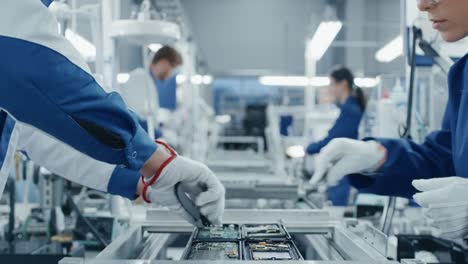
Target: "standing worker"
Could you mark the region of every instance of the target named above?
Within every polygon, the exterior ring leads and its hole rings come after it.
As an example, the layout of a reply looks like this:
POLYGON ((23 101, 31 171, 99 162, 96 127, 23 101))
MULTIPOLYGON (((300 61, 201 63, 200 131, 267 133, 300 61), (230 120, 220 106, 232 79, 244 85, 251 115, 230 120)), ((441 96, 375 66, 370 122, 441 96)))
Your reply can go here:
POLYGON ((38 0, 5 1, 0 11, 0 106, 0 129, 1 133, 0 155, 1 159, 0 180, 0 192, 2 191, 13 161, 13 156, 19 144, 20 150, 24 147, 31 157, 40 160, 40 164, 54 172, 62 174, 71 164, 81 171, 70 178, 76 182, 130 198, 140 195, 148 202, 157 203, 182 212, 181 207, 174 194, 174 185, 180 182, 210 221, 214 223, 220 223, 224 207, 224 188, 214 174, 204 165, 177 155, 166 145, 153 142, 139 125, 137 117, 130 111, 117 93, 106 93, 93 77, 86 63, 72 45, 57 32, 57 21, 44 4, 38 0), (47 141, 43 144, 40 140, 46 132, 57 144, 62 146, 63 153, 54 153, 56 160, 51 160, 47 141), (81 163, 82 161, 104 166, 104 164, 114 164, 104 170, 88 170, 104 180, 92 180, 84 170, 92 167, 81 163), (31 125, 36 128, 25 129, 22 123, 31 125), (34 139, 34 132, 39 132, 39 138, 34 139), (64 150, 67 146, 74 154, 64 150))
POLYGON ((147 131, 151 133, 148 129, 148 122, 152 121, 155 137, 156 138, 164 136, 166 140, 173 139, 168 141, 175 144, 174 136, 166 135, 171 133, 164 133, 159 128, 160 122, 162 121, 160 116, 158 116, 161 112, 160 107, 166 108, 174 110, 176 106, 176 86, 175 79, 172 86, 171 77, 172 79, 176 68, 182 65, 183 61, 182 57, 178 51, 172 47, 168 46, 163 46, 153 56, 149 70, 142 68, 137 68, 132 71, 127 82, 123 84, 120 90, 123 98, 128 106, 138 115, 141 126, 147 131))
MULTIPOLYGON (((392 195, 413 198, 425 209, 425 215, 433 226, 439 229, 444 236, 452 238, 461 238, 468 233, 468 136, 468 62, 467 54, 453 65, 449 73, 449 97, 441 129, 433 132, 427 136, 424 143, 418 144, 408 139, 368 139, 364 141, 360 141, 349 139, 335 139, 322 149, 316 160, 317 167, 310 184, 315 184, 325 177, 330 184, 335 184, 345 175, 349 175, 350 183, 363 192, 368 192, 384 195, 392 195), (358 174, 363 172, 381 172, 370 177, 358 174)), ((468 36, 468 1, 446 0, 418 0, 418 7, 421 11, 426 12, 433 24, 433 28, 439 31, 443 39, 448 42, 455 42, 468 36)))
MULTIPOLYGON (((348 68, 341 66, 337 66, 330 72, 330 87, 331 93, 341 111, 339 116, 332 128, 328 131, 328 135, 322 140, 310 144, 306 150, 308 155, 315 155, 332 140, 336 138, 343 138, 358 139, 358 131, 359 125, 366 107, 366 99, 362 89, 354 85, 354 75, 348 68)), ((327 192, 328 199, 336 206, 346 206, 348 203, 350 188, 349 180, 345 177, 338 182, 336 186, 330 187, 327 192)))

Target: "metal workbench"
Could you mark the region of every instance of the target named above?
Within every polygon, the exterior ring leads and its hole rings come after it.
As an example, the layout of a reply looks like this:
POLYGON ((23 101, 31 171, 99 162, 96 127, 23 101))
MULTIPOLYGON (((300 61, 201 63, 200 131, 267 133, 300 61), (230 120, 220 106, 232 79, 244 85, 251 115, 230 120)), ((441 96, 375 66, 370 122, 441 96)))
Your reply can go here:
MULTIPOLYGON (((306 261, 287 261, 287 263, 397 263, 387 260, 390 248, 387 242, 387 237, 370 225, 353 219, 346 220, 333 218, 326 211, 320 210, 249 210, 226 210, 223 222, 228 223, 240 224, 251 223, 266 223, 281 222, 288 230, 296 242, 301 244, 303 249, 307 251, 304 257, 306 261)), ((108 264, 113 263, 122 264, 165 263, 170 264, 176 261, 163 260, 167 246, 174 237, 183 234, 187 235, 193 231, 193 227, 177 215, 166 210, 158 209, 148 209, 146 220, 135 223, 108 246, 94 260, 88 260, 77 258, 67 258, 62 260, 60 264, 82 264, 86 263, 97 264, 108 264)), ((235 263, 240 261, 182 261, 189 264, 204 263, 235 263)), ((242 261, 243 263, 286 263, 283 261, 242 261)), ((418 263, 412 261, 404 263, 418 263)))

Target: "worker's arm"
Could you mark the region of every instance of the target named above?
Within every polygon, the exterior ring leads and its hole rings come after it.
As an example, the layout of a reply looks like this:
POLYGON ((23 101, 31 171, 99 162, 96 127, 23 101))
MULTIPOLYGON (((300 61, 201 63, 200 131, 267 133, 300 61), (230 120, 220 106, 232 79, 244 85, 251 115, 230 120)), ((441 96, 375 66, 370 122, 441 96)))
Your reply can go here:
POLYGON ((407 197, 411 197, 417 190, 411 185, 412 181, 416 179, 426 179, 456 175, 452 159, 451 148, 451 132, 449 126, 450 116, 446 110, 442 129, 429 134, 423 144, 418 144, 410 140, 402 139, 377 139, 378 142, 384 146, 387 151, 387 158, 379 170, 383 174, 372 177, 367 177, 360 175, 349 175, 350 183, 363 192, 370 192, 382 195, 393 195, 407 197))
POLYGON ((18 121, 15 127, 19 135, 17 149, 23 152, 37 164, 46 168, 50 171, 71 181, 87 187, 132 199, 136 198, 136 192, 138 183, 140 176, 140 172, 130 170, 96 160, 91 158, 35 128, 18 121))
POLYGON ((138 124, 137 118, 129 111, 119 94, 105 92, 92 76, 88 67, 80 55, 67 40, 57 33, 57 21, 40 0, 22 0, 20 1, 4 1, 0 10, 0 84, 0 107, 6 110, 19 121, 32 125, 76 149, 96 159, 109 163, 123 165, 131 169, 139 170, 155 151, 157 147, 138 124))
POLYGON ((328 131, 328 135, 323 139, 317 142, 311 143, 307 148, 307 154, 311 155, 319 153, 321 149, 325 146, 332 140, 336 138, 356 138, 360 120, 362 114, 357 112, 352 109, 349 109, 349 107, 344 107, 341 111, 339 116, 335 122, 332 128, 328 131))

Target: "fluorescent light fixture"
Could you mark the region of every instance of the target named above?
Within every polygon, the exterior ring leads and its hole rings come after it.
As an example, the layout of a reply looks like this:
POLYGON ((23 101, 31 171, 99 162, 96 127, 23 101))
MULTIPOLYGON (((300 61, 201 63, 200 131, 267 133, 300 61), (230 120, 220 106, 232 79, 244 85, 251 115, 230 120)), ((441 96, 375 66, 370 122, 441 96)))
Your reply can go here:
POLYGON ((96 47, 89 41, 80 35, 76 33, 69 29, 66 29, 65 34, 65 38, 69 40, 72 44, 80 53, 87 60, 91 60, 95 59, 96 55, 96 47))
POLYGON ((176 79, 176 83, 178 84, 182 84, 186 82, 187 78, 185 75, 181 74, 177 74, 176 79))
POLYGON ((338 34, 342 27, 342 22, 338 21, 328 21, 324 22, 321 22, 312 38, 308 43, 308 49, 309 55, 313 59, 317 61, 321 59, 332 43, 338 34))
POLYGON ((152 52, 156 52, 163 47, 163 45, 158 43, 151 43, 153 44, 149 44, 148 47, 152 52))
POLYGON ((201 85, 203 82, 203 77, 200 75, 195 75, 191 77, 191 83, 194 85, 201 85))
MULTIPOLYGON (((330 85, 330 81, 329 77, 321 76, 316 76, 312 78, 308 78, 304 76, 260 76, 259 81, 262 85, 269 86, 302 87, 309 86, 322 87, 330 85)), ((362 77, 364 78, 355 78, 354 82, 358 86, 364 88, 368 88, 377 86, 378 82, 377 78, 362 77)))
POLYGON ((392 61, 403 54, 403 39, 402 35, 399 35, 399 36, 392 40, 387 44, 386 45, 376 52, 375 57, 377 61, 382 62, 390 62, 392 61))
POLYGON ((299 145, 294 145, 296 146, 291 146, 287 148, 286 153, 289 157, 294 158, 301 158, 305 156, 305 151, 303 146, 299 145))
POLYGON ((212 83, 213 79, 214 78, 210 75, 204 75, 202 78, 202 82, 204 85, 208 85, 212 83))
POLYGON ((308 78, 305 76, 263 76, 259 78, 259 82, 263 85, 268 86, 287 86, 294 87, 317 86, 327 86, 331 83, 328 77, 319 77, 317 76, 312 78, 308 78))
POLYGON ((359 77, 354 79, 354 83, 358 86, 364 88, 369 88, 376 87, 378 84, 378 79, 376 78, 361 78, 359 77))
POLYGON ((117 82, 121 84, 123 84, 127 83, 130 77, 130 74, 126 73, 120 73, 118 74, 117 75, 117 82))
POLYGON ((317 76, 312 78, 311 77, 309 85, 312 86, 318 86, 316 87, 323 86, 329 86, 330 84, 330 79, 327 77, 323 77, 317 76))
POLYGON ((263 76, 259 78, 259 82, 263 85, 268 86, 291 86, 296 87, 307 86, 309 83, 309 78, 308 78, 304 76, 263 76))
POLYGON ((216 122, 222 124, 226 124, 230 122, 231 120, 231 116, 229 115, 219 115, 215 117, 216 122))

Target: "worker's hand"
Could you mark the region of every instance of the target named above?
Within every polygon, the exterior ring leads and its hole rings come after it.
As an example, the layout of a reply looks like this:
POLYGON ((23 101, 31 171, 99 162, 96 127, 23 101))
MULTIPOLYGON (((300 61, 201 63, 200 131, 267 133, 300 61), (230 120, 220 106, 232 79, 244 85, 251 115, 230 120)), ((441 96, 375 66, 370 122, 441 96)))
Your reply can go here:
POLYGON ((305 156, 304 157, 303 166, 304 174, 305 172, 308 176, 309 179, 314 172, 315 170, 315 163, 316 155, 307 155, 305 156))
POLYGON ((186 219, 192 222, 192 219, 182 207, 175 194, 175 185, 180 182, 183 189, 191 198, 200 209, 200 212, 213 224, 221 224, 225 201, 225 190, 223 185, 210 169, 205 165, 200 163, 178 155, 171 149, 167 147, 172 153, 168 163, 163 168, 159 175, 155 173, 156 181, 151 178, 144 179, 147 184, 153 183, 148 187, 143 189, 143 197, 145 201, 167 207, 180 213, 186 219))
POLYGON ((386 153, 385 148, 375 141, 361 141, 344 138, 333 139, 327 146, 326 145, 315 158, 315 171, 310 181, 310 185, 315 186, 326 177, 327 184, 330 186, 334 186, 345 176, 349 174, 367 172, 372 172, 379 168, 385 159, 386 153))
POLYGON ((430 224, 434 227, 440 230, 442 236, 453 239, 461 238, 468 234, 468 179, 459 177, 448 177, 444 178, 437 178, 426 180, 414 180, 412 184, 415 188, 422 192, 413 196, 414 200, 423 207, 424 214, 430 224))

